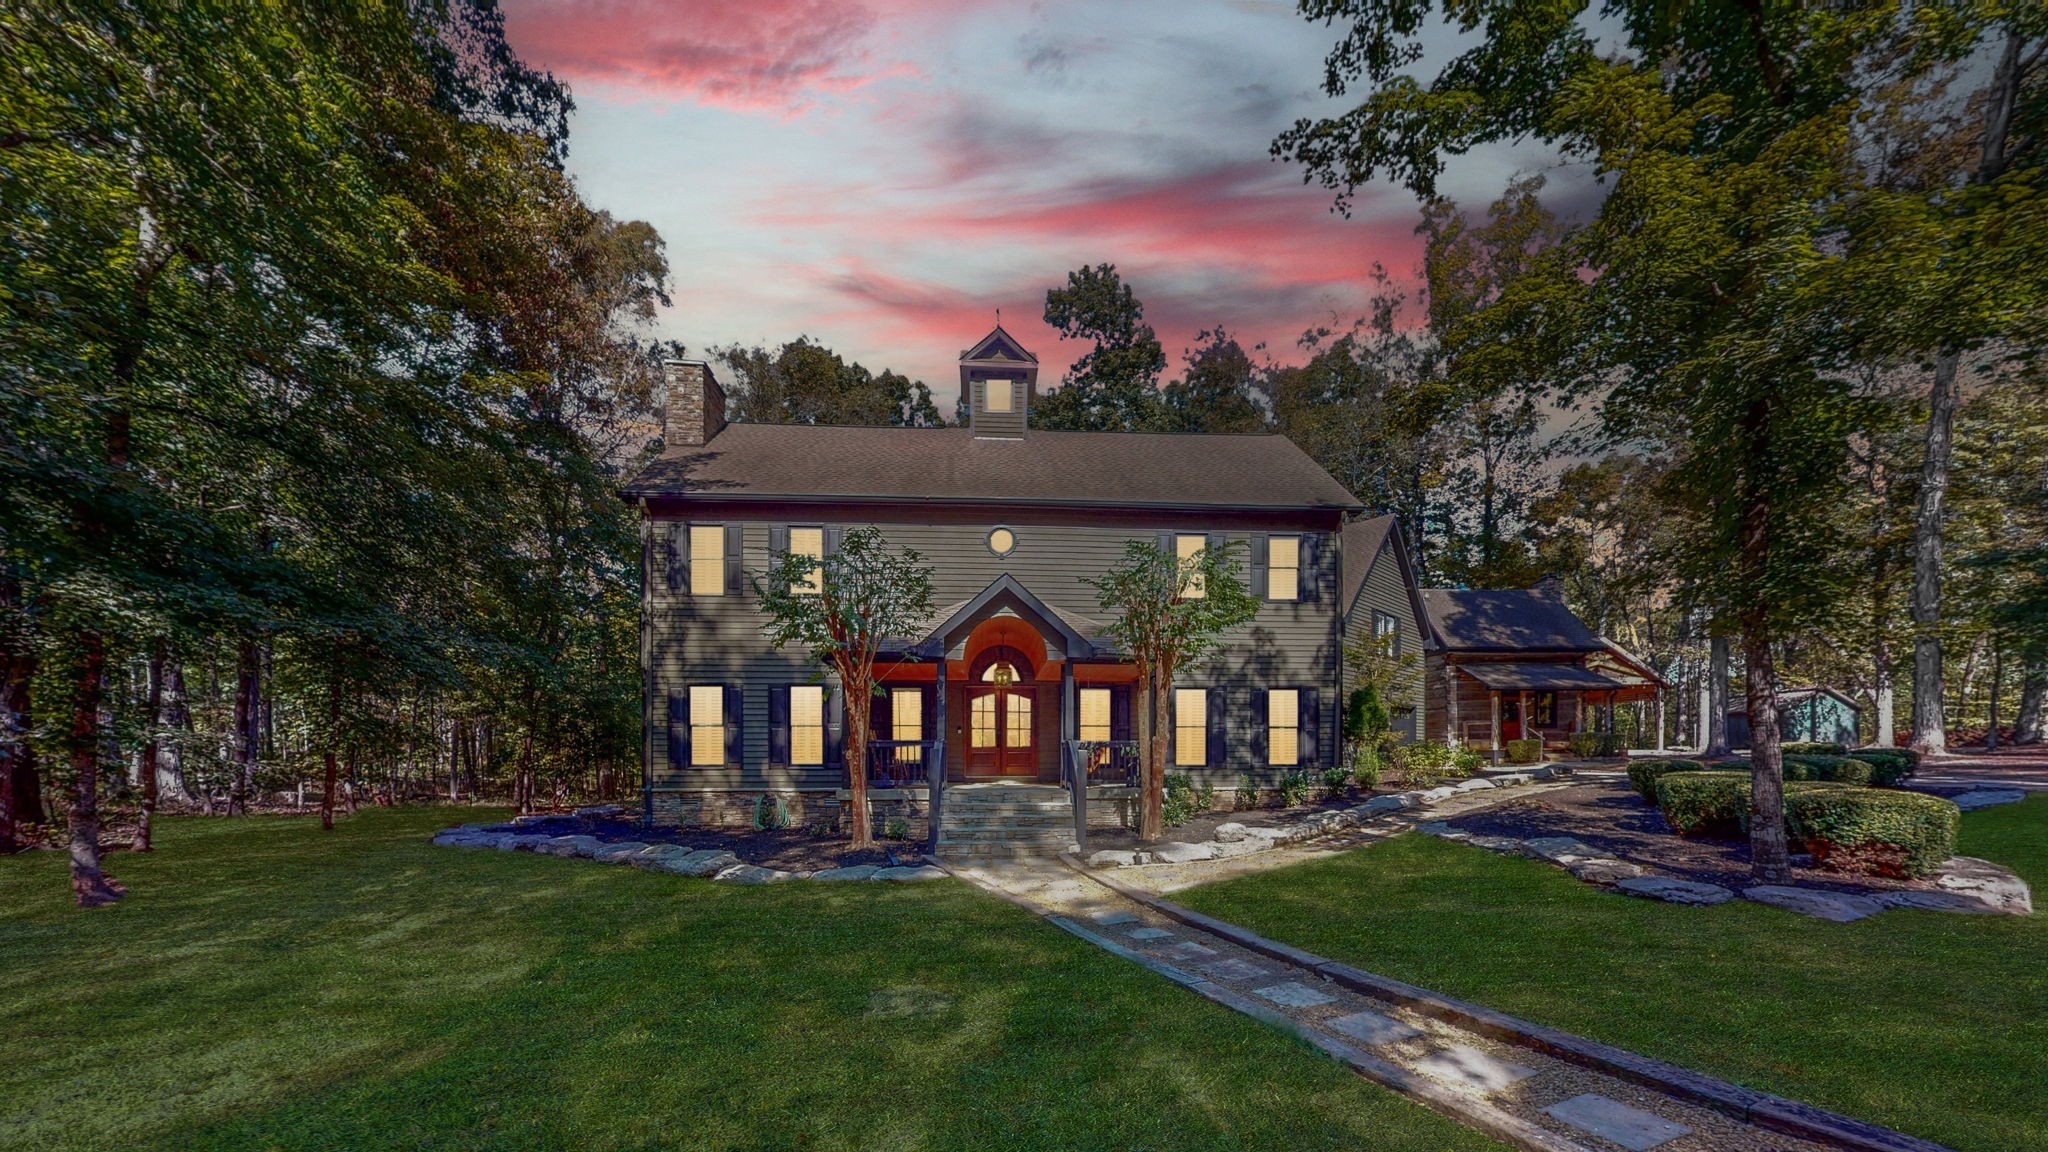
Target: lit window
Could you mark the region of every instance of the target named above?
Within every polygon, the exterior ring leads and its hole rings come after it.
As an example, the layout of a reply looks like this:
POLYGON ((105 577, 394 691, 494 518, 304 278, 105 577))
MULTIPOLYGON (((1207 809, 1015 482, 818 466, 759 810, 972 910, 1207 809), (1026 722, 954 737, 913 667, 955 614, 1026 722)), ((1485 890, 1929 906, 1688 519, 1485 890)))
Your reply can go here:
POLYGON ((824 764, 826 738, 825 723, 825 688, 813 685, 798 685, 790 689, 790 712, 791 734, 790 742, 791 764, 800 766, 824 764))
POLYGON ((690 590, 692 594, 702 596, 723 595, 725 590, 725 528, 721 525, 691 525, 689 531, 690 590))
MULTIPOLYGON (((792 527, 789 533, 789 550, 791 555, 804 556, 822 560, 824 553, 823 529, 816 527, 792 527)), ((809 569, 807 577, 792 584, 792 592, 813 595, 822 593, 823 571, 821 564, 809 569)))
POLYGON ((1201 555, 1206 546, 1206 537, 1199 535, 1179 535, 1175 537, 1176 554, 1184 577, 1181 595, 1185 598, 1202 598, 1205 594, 1205 584, 1203 576, 1197 569, 1201 555))
POLYGON ((1197 767, 1206 765, 1207 721, 1207 689, 1176 688, 1174 692, 1173 708, 1175 764, 1181 767, 1197 767))
POLYGON ((978 749, 995 748, 997 739, 996 694, 987 694, 972 698, 970 705, 971 716, 970 729, 970 747, 978 749))
POLYGON ((691 762, 692 766, 719 766, 725 763, 724 689, 720 686, 694 686, 690 688, 689 709, 691 762))
POLYGON ((1012 411, 1014 386, 1009 380, 988 380, 984 382, 985 398, 985 409, 990 412, 1005 413, 1012 411))
MULTIPOLYGON (((924 739, 922 731, 923 709, 923 692, 917 688, 895 688, 890 693, 892 740, 916 742, 924 739)), ((916 763, 921 761, 921 748, 898 748, 894 754, 897 763, 916 763)))
POLYGON ((1105 742, 1112 739, 1112 717, 1111 690, 1106 688, 1081 688, 1079 692, 1079 719, 1078 732, 1080 741, 1105 742))
POLYGON ((1294 536, 1279 536, 1270 538, 1267 585, 1267 599, 1274 601, 1293 601, 1299 599, 1301 540, 1294 536))
POLYGON ((1299 760, 1299 702, 1298 691, 1293 689, 1274 689, 1267 692, 1268 710, 1268 761, 1270 765, 1296 765, 1299 760))
POLYGON ((987 546, 992 553, 999 556, 1006 556, 1015 549, 1016 539, 1014 534, 1010 529, 1003 527, 997 527, 990 532, 987 539, 987 546))

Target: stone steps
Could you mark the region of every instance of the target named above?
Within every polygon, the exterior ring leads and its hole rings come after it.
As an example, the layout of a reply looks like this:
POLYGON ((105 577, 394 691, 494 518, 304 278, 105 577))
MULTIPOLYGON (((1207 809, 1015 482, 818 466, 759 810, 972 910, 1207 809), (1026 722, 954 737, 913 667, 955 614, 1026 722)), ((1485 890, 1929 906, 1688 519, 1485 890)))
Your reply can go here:
POLYGON ((973 785, 948 790, 943 797, 936 855, 953 862, 989 863, 1051 859, 1072 844, 1072 805, 1064 789, 1040 785, 973 785))

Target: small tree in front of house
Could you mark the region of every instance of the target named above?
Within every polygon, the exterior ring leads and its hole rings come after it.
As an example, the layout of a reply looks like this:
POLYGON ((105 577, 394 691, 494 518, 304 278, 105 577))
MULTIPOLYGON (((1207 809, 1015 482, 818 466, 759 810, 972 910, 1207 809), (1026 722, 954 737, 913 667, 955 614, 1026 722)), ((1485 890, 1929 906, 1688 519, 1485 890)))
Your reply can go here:
POLYGON ((1137 717, 1144 762, 1140 838, 1155 841, 1162 833, 1167 742, 1165 738, 1174 674, 1212 649, 1224 631, 1251 621, 1260 605, 1238 574, 1233 557, 1246 546, 1238 542, 1204 549, 1184 563, 1173 553, 1143 541, 1130 541, 1120 562, 1099 578, 1083 578, 1098 591, 1100 606, 1114 616, 1107 630, 1137 667, 1141 698, 1137 717))
POLYGON ((878 527, 864 526, 848 531, 839 546, 823 558, 788 552, 773 558, 768 572, 753 583, 767 619, 762 630, 776 649, 798 646, 837 673, 846 703, 844 746, 852 808, 851 846, 864 849, 873 843, 872 822, 867 799, 867 752, 876 684, 875 661, 883 640, 908 638, 921 632, 932 616, 932 570, 914 550, 888 550, 878 527))

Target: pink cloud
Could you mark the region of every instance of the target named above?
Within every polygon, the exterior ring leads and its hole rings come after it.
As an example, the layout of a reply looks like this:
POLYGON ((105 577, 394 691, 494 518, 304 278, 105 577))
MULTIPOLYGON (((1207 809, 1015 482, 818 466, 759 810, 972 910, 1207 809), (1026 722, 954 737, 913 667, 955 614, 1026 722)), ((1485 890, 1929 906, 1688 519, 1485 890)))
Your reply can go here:
POLYGON ((818 94, 849 90, 907 70, 908 64, 876 64, 865 45, 879 18, 874 8, 832 0, 507 0, 507 35, 529 62, 576 82, 602 83, 652 95, 744 110, 790 113, 801 110, 818 94))

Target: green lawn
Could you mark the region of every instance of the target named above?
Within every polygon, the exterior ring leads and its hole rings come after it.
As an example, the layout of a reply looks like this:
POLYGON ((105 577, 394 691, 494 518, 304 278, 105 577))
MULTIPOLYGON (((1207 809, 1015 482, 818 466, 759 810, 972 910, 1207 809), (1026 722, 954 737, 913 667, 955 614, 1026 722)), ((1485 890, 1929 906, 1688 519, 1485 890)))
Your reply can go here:
POLYGON ((1412 834, 1325 860, 1206 886, 1174 897, 1191 907, 1332 958, 1762 1089, 1791 1096, 1972 1152, 2035 1152, 2048 1146, 2048 794, 2024 802, 1966 815, 1960 851, 2012 866, 2045 898, 2041 915, 2021 918, 1897 911, 1839 926, 1743 901, 1699 910, 1622 897, 1575 881, 1558 868, 1412 834))
POLYGON ((448 813, 368 811, 327 837, 309 820, 168 820, 156 856, 111 859, 133 895, 111 910, 70 909, 57 853, 0 860, 0 1149, 449 1149, 524 1148, 855 1149, 1478 1149, 1498 1147, 1315 1056, 1307 1047, 1102 953, 1010 906, 955 883, 733 887, 552 858, 428 847, 424 838, 448 813))

